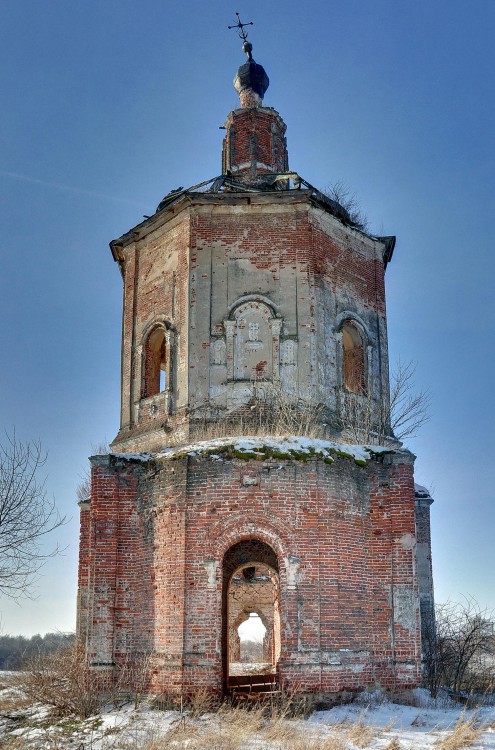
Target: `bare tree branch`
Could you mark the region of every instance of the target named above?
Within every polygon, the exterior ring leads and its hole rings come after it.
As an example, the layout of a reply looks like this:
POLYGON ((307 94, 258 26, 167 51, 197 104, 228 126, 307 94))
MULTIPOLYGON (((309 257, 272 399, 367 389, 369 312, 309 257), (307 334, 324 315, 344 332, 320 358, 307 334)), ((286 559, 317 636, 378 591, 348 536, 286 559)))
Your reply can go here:
POLYGON ((416 368, 413 363, 404 364, 399 360, 396 369, 391 376, 390 403, 386 396, 380 401, 373 399, 371 395, 364 391, 355 393, 349 392, 342 395, 340 423, 345 434, 350 441, 356 443, 387 445, 397 440, 402 441, 406 438, 415 436, 419 430, 429 419, 431 400, 429 393, 425 390, 415 391, 414 378, 416 368))
MULTIPOLYGON (((87 467, 80 476, 80 481, 76 489, 77 503, 85 503, 90 498, 91 490, 91 473, 89 467, 87 467)), ((110 451, 109 444, 105 441, 91 445, 92 455, 107 455, 110 451)))
POLYGON ((59 514, 54 501, 47 497, 45 489, 45 480, 38 479, 39 471, 46 461, 46 455, 42 450, 39 442, 20 443, 13 432, 12 436, 7 435, 4 445, 0 445, 0 593, 15 599, 29 595, 39 570, 46 560, 59 552, 58 546, 48 554, 41 551, 41 540, 48 534, 65 523, 67 519, 59 514))
POLYGON ((492 690, 495 683, 495 651, 494 614, 492 610, 482 608, 474 598, 469 596, 459 603, 449 602, 436 606, 435 613, 430 622, 422 624, 422 630, 428 637, 427 658, 425 663, 427 683, 435 696, 439 687, 446 687, 457 693, 461 691, 467 692, 492 690))
POLYGON ((430 419, 431 397, 427 390, 415 391, 414 379, 416 371, 416 366, 413 362, 403 363, 399 358, 396 369, 391 376, 390 407, 390 422, 393 434, 400 440, 415 436, 423 425, 430 419))

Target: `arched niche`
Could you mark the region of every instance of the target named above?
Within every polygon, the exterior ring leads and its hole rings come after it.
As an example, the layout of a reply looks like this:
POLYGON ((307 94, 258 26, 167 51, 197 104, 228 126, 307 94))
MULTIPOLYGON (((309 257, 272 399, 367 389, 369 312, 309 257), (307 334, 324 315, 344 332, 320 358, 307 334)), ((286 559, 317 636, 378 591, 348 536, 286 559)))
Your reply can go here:
POLYGON ((272 306, 262 299, 246 299, 233 307, 228 320, 224 321, 226 336, 227 362, 227 380, 234 381, 280 380, 280 336, 282 320, 276 317, 272 306))

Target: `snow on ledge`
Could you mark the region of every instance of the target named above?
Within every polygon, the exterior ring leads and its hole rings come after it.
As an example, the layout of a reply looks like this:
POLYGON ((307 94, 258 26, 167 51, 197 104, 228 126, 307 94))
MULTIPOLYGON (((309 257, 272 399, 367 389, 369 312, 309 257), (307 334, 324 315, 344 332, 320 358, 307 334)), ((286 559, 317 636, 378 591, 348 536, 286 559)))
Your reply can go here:
POLYGON ((375 455, 397 452, 389 447, 381 446, 354 445, 313 438, 292 436, 286 437, 254 436, 232 436, 202 441, 179 447, 172 447, 155 454, 155 458, 164 459, 172 459, 188 455, 193 456, 208 454, 220 459, 222 453, 233 453, 235 457, 248 459, 255 458, 305 459, 314 456, 322 457, 327 463, 333 463, 335 454, 351 458, 359 465, 365 465, 375 455))
POLYGON ((428 495, 430 494, 428 489, 425 487, 415 482, 414 485, 414 489, 416 493, 418 493, 428 495))

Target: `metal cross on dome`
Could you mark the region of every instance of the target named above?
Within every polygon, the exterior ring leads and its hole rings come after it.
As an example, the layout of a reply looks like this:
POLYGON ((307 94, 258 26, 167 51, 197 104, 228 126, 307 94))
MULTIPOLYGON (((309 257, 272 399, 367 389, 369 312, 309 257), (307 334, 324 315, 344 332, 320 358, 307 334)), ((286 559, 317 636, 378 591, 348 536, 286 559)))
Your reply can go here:
POLYGON ((247 40, 247 32, 243 28, 250 25, 254 25, 254 23, 252 22, 245 23, 241 22, 240 16, 237 11, 236 14, 238 21, 236 25, 228 26, 228 30, 236 28, 239 29, 239 36, 245 43, 247 40))

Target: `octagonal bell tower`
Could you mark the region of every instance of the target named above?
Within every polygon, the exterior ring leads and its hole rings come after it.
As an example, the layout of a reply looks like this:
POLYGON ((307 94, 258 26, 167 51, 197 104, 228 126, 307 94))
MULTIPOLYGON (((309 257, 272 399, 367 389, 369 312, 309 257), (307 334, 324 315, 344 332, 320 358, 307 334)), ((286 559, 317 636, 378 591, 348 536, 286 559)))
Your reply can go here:
POLYGON ((294 408, 312 409, 325 436, 353 441, 363 426, 362 443, 373 433, 390 439, 388 365, 384 274, 395 244, 395 237, 375 237, 358 228, 344 208, 323 194, 289 168, 285 124, 279 113, 263 101, 269 82, 265 69, 253 60, 249 42, 244 44, 248 58, 233 79, 241 104, 227 115, 222 153, 222 174, 196 187, 172 191, 160 203, 155 214, 110 244, 114 258, 119 264, 124 282, 121 426, 112 448, 122 451, 149 451, 194 437, 200 425, 221 419, 230 424, 253 413, 253 401, 287 402, 294 408))

